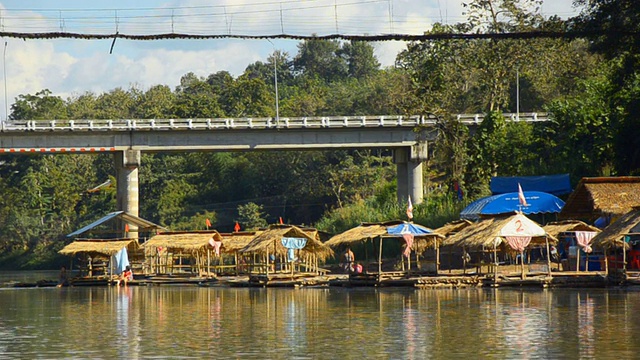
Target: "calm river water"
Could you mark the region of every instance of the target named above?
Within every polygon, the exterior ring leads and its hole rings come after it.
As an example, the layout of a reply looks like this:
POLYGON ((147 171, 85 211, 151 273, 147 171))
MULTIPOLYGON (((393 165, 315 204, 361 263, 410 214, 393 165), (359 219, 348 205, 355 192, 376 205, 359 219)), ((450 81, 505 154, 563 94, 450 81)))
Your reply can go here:
POLYGON ((12 288, 0 290, 0 359, 31 358, 137 359, 144 358, 347 359, 512 358, 638 358, 640 351, 640 291, 632 289, 586 290, 538 290, 472 289, 468 290, 360 289, 327 288, 287 289, 211 288, 169 286, 149 287, 130 286, 126 288, 107 287, 45 288, 12 288))

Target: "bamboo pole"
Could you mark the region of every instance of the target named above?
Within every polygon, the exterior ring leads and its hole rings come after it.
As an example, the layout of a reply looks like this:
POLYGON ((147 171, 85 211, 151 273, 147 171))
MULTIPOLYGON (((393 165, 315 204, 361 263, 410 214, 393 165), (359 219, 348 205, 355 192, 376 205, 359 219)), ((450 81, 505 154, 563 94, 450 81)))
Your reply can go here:
POLYGON ((237 251, 234 251, 234 255, 235 269, 235 275, 238 276, 239 276, 239 271, 238 256, 237 251))
POLYGON ((437 276, 439 272, 440 258, 440 250, 439 252, 440 247, 437 243, 437 240, 434 240, 434 246, 436 253, 436 274, 437 276))
POLYGON ((526 276, 525 275, 524 258, 524 251, 522 251, 520 252, 521 258, 521 279, 525 279, 526 276))
POLYGON ((211 275, 210 266, 211 262, 210 255, 210 249, 207 248, 207 277, 208 279, 211 275))
POLYGON ((609 273, 608 258, 607 253, 607 249, 605 246, 604 253, 604 260, 605 270, 605 274, 608 278, 609 273))
POLYGON ((379 249, 378 268, 378 282, 379 282, 381 278, 382 269, 382 237, 378 236, 379 242, 379 249))
POLYGON ((494 284, 497 284, 498 274, 498 268, 497 249, 497 239, 498 238, 494 239, 494 284))
POLYGON ((547 253, 547 258, 548 272, 548 276, 550 277, 552 276, 551 271, 551 265, 550 252, 550 248, 549 243, 548 236, 545 236, 546 247, 547 253))

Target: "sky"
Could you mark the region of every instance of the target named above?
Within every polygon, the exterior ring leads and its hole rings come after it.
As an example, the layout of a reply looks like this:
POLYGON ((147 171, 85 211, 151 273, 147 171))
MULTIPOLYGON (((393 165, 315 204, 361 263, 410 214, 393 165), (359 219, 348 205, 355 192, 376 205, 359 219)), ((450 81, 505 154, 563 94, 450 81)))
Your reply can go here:
MULTIPOLYGON (((59 32, 145 35, 168 33, 266 35, 278 34, 321 35, 338 33, 353 35, 400 33, 420 35, 435 22, 451 24, 465 21, 462 0, 187 0, 180 1, 142 0, 0 0, 0 32, 59 32)), ((298 40, 246 40, 240 39, 127 41, 68 39, 25 40, 5 37, 3 49, 2 90, 4 96, 0 110, 0 119, 6 119, 16 96, 34 93, 46 89, 65 99, 89 92, 100 94, 119 87, 126 89, 134 86, 144 91, 155 85, 167 85, 174 89, 182 76, 190 72, 203 77, 219 71, 228 71, 234 76, 240 75, 249 64, 267 59, 275 50, 288 52, 292 58, 297 52, 298 40)), ((375 53, 383 67, 392 65, 398 52, 404 49, 407 44, 397 41, 374 43, 375 53)), ((573 0, 544 0, 541 12, 545 16, 557 15, 565 19, 578 13, 571 5, 573 0)))

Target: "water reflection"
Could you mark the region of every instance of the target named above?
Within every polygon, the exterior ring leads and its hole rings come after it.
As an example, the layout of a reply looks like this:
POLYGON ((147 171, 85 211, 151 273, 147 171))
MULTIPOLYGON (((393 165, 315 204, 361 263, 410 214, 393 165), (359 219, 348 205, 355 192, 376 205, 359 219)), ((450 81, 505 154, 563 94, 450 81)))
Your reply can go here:
POLYGON ((616 354, 621 357, 635 357, 640 347, 635 340, 640 332, 638 317, 640 292, 633 290, 543 290, 531 291, 484 289, 454 290, 370 289, 244 289, 177 287, 107 287, 103 288, 13 289, 0 291, 0 359, 22 357, 55 358, 200 358, 204 357, 261 358, 400 358, 404 359, 449 358, 603 358, 616 354))

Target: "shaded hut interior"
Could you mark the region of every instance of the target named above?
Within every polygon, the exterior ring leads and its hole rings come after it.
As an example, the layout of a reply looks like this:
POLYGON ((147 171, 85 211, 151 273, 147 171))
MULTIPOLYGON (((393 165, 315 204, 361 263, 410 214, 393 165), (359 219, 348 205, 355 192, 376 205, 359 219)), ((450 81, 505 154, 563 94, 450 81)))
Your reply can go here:
POLYGON ((134 271, 142 269, 144 260, 144 254, 136 239, 80 239, 72 242, 59 251, 59 253, 71 257, 69 269, 73 270, 77 268, 80 272, 80 276, 99 277, 107 277, 114 273, 114 270, 111 257, 126 247, 131 266, 134 271))
POLYGON ((244 247, 239 251, 245 256, 246 266, 251 274, 297 273, 312 273, 317 274, 324 271, 319 265, 334 255, 332 249, 320 241, 320 236, 317 230, 312 228, 301 228, 291 225, 270 225, 268 229, 261 232, 256 236, 244 247), (298 238, 306 240, 304 247, 290 251, 282 243, 282 238, 298 238), (294 258, 290 259, 293 253, 294 258))

